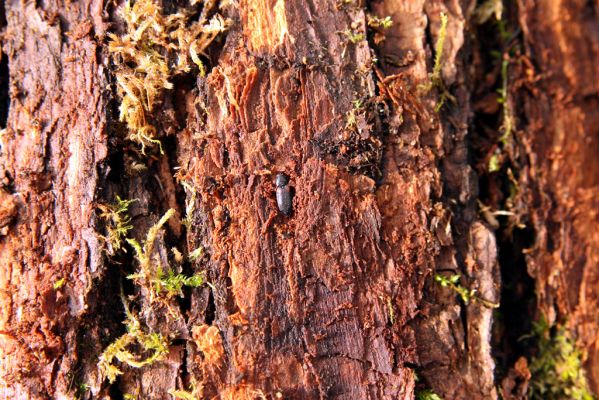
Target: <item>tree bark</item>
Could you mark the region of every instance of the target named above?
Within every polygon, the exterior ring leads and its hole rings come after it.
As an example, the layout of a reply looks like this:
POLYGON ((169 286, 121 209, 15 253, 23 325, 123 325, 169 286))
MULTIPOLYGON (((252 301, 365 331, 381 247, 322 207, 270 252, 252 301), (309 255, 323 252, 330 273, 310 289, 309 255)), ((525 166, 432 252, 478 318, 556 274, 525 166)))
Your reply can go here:
POLYGON ((521 102, 526 121, 521 137, 528 159, 527 167, 521 179, 535 232, 535 243, 527 257, 528 272, 534 277, 539 308, 551 319, 567 318, 569 326, 577 333, 579 345, 588 352, 587 364, 589 379, 595 393, 599 393, 599 298, 597 294, 599 272, 596 267, 599 257, 598 213, 599 173, 597 156, 599 148, 598 106, 599 82, 593 78, 599 74, 599 67, 595 61, 599 52, 599 34, 597 27, 599 4, 581 1, 559 1, 543 4, 521 1, 519 5, 519 17, 524 35, 527 53, 534 64, 535 80, 533 90, 520 91, 521 102))
MULTIPOLYGON (((500 187, 506 175, 491 174, 478 162, 497 148, 496 136, 490 142, 478 128, 484 96, 496 90, 487 78, 500 76, 485 65, 485 37, 477 37, 475 1, 222 0, 219 10, 231 24, 202 57, 210 67, 205 77, 195 70, 174 79, 151 115, 164 152, 155 147, 144 154, 126 138, 127 127, 119 121, 115 67, 107 50, 108 33, 123 30, 118 5, 98 0, 28 2, 13 0, 3 2, 3 53, 8 111, 1 139, 0 174, 0 394, 13 399, 111 398, 170 399, 174 390, 187 391, 197 398, 408 399, 425 387, 447 399, 498 399, 497 387, 519 354, 514 345, 503 358, 498 350, 525 329, 508 323, 498 333, 491 304, 502 302, 502 313, 518 310, 511 299, 500 300, 510 270, 535 280, 522 296, 537 297, 525 320, 544 313, 552 322, 565 320, 587 356, 585 366, 591 388, 599 392, 598 273, 597 195, 597 97, 598 5, 576 0, 537 2, 522 0, 503 11, 521 30, 516 39, 524 45, 509 72, 509 100, 516 118, 512 146, 507 152, 517 184, 514 211, 533 238, 529 249, 483 216, 478 200, 500 207, 505 199, 500 187), (176 211, 156 238, 154 255, 179 274, 205 273, 210 285, 183 289, 183 295, 156 303, 151 292, 125 277, 140 268, 133 249, 112 253, 102 238, 108 230, 97 205, 113 203, 116 195, 131 200, 131 237, 142 243, 150 229, 169 208, 176 211), (168 355, 142 369, 120 364, 123 374, 111 385, 97 366, 103 351, 125 332, 122 293, 144 329, 169 338, 168 355), (460 274, 460 285, 476 292, 479 301, 465 301, 434 278, 460 274), (292 206, 290 216, 280 211, 277 201, 276 174, 285 174, 292 206), (390 16, 394 24, 387 29, 368 26, 369 15, 390 16), (440 41, 440 84, 430 85, 440 41), (203 257, 181 261, 173 248, 187 256, 201 246, 203 257), (513 251, 522 262, 504 262, 513 251)), ((177 1, 163 3, 165 13, 210 6, 177 1)))

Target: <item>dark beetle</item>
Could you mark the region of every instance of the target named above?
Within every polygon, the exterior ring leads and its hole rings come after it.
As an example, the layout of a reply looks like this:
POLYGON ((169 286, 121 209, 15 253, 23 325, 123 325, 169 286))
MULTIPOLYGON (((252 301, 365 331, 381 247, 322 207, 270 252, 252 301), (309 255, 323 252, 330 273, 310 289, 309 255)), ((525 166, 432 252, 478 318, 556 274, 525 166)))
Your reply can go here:
POLYGON ((282 173, 277 173, 275 182, 276 186, 276 195, 277 205, 280 212, 286 216, 290 216, 292 207, 291 198, 291 191, 288 185, 289 180, 287 176, 282 173))

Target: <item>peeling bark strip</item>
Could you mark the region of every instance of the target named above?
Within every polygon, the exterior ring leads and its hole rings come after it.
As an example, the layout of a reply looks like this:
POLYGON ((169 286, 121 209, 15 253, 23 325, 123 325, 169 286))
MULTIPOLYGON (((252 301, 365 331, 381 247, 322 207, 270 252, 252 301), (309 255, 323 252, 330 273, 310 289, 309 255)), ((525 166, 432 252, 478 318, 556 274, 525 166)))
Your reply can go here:
MULTIPOLYGON (((26 2, 4 2, 6 25, 1 36, 10 76, 7 130, 0 132, 0 399, 109 398, 167 399, 178 397, 237 399, 413 399, 415 391, 426 387, 446 399, 497 399, 491 337, 493 311, 480 301, 462 301, 456 293, 435 283, 433 277, 460 275, 458 284, 491 304, 499 302, 500 279, 495 233, 478 218, 478 179, 469 161, 473 92, 469 28, 476 1, 437 0, 265 0, 161 2, 165 12, 217 10, 231 21, 228 31, 201 55, 209 74, 183 71, 155 100, 150 121, 165 150, 149 149, 147 157, 124 139, 131 132, 117 118, 116 66, 109 61, 106 32, 123 28, 114 6, 98 0, 26 2), (113 204, 116 197, 130 201, 127 238, 151 254, 105 250, 100 237, 107 233, 97 205, 113 204), (160 337, 169 346, 140 368, 120 362, 116 381, 111 385, 96 365, 103 351, 119 337, 127 339, 128 350, 142 361, 153 358, 138 338, 160 337), (163 298, 139 272, 155 273, 153 262, 190 277, 205 271, 210 287, 177 289, 163 298), (393 26, 375 34, 367 27, 368 15, 392 18, 393 26), (127 316, 144 335, 126 334, 119 287, 129 307, 127 316), (428 85, 435 58, 440 59, 441 86, 428 85), (434 49, 443 32, 447 36, 437 58, 434 49), (436 112, 441 96, 451 98, 436 112), (447 27, 442 29, 441 14, 447 15, 447 27)), ((597 86, 579 78, 597 73, 597 7, 575 0, 542 3, 520 0, 518 12, 529 58, 536 62, 538 80, 513 90, 523 130, 515 134, 528 156, 519 182, 538 237, 528 265, 536 280, 541 309, 556 319, 566 314, 588 356, 589 377, 597 390, 597 272, 596 195, 597 86)))

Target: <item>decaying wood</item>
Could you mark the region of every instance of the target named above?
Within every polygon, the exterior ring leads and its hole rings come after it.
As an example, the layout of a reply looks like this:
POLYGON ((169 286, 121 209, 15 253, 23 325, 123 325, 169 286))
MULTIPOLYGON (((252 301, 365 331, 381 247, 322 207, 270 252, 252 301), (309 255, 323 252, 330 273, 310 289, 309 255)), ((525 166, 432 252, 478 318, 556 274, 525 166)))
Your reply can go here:
MULTIPOLYGON (((173 390, 188 390, 199 398, 412 399, 417 385, 429 387, 444 398, 497 399, 492 340, 493 310, 482 302, 466 303, 431 279, 435 273, 461 273, 462 283, 491 304, 498 302, 501 283, 495 234, 477 212, 478 177, 471 165, 472 74, 471 20, 477 2, 372 0, 368 2, 325 0, 245 0, 221 2, 220 12, 230 21, 229 30, 202 55, 211 66, 205 78, 195 71, 175 79, 152 113, 164 150, 143 154, 125 139, 128 130, 118 119, 114 69, 106 50, 106 32, 123 28, 114 4, 98 0, 33 2, 5 1, 6 24, 2 38, 10 73, 10 106, 6 130, 1 136, 0 187, 0 394, 14 399, 111 398, 169 399, 173 390), (104 227, 96 205, 113 202, 116 194, 135 201, 129 210, 134 228, 129 235, 141 243, 150 227, 170 208, 176 211, 154 243, 156 255, 180 273, 206 272, 210 286, 184 290, 184 296, 156 304, 151 291, 124 278, 138 267, 132 250, 110 255, 103 244, 104 227), (110 342, 124 333, 121 290, 145 328, 171 340, 166 358, 140 369, 122 365, 123 374, 111 386, 97 368, 98 357, 110 342), (440 13, 449 16, 440 74, 452 97, 438 113, 435 108, 444 88, 426 88, 441 27, 440 13), (275 177, 280 172, 286 174, 293 205, 288 217, 277 207, 275 177), (368 14, 391 17, 394 25, 384 32, 385 41, 369 40, 368 14), (195 261, 175 261, 177 252, 188 254, 201 247, 204 255, 195 261)), ((527 258, 530 273, 535 277, 540 308, 551 315, 568 315, 581 347, 588 350, 589 379, 598 389, 597 272, 596 192, 597 84, 581 77, 596 75, 596 7, 575 0, 542 4, 521 0, 518 9, 528 57, 536 68, 513 91, 522 125, 516 136, 526 155, 519 183, 536 232, 536 245, 527 258), (572 13, 567 25, 559 12, 562 5, 572 13)), ((181 1, 164 3, 166 13, 190 6, 181 1)))
MULTIPOLYGON (((93 203, 98 181, 98 167, 107 153, 106 114, 108 99, 106 91, 106 68, 98 57, 99 47, 92 33, 100 34, 105 30, 101 2, 84 1, 72 4, 68 7, 50 2, 43 8, 36 7, 35 3, 14 1, 4 5, 7 23, 3 36, 3 51, 9 59, 10 77, 10 108, 6 130, 2 138, 2 155, 0 159, 2 183, 10 192, 12 203, 17 205, 14 220, 0 246, 0 309, 0 345, 2 361, 2 395, 7 398, 47 398, 64 394, 71 389, 73 372, 81 352, 80 336, 84 328, 83 317, 95 303, 88 297, 103 275, 101 250, 95 232, 93 203), (53 290, 54 283, 64 277, 67 282, 61 290, 53 290)), ((96 341, 86 345, 99 348, 103 345, 96 341)), ((2 200, 3 214, 7 203, 2 200)))
POLYGON ((580 1, 555 1, 544 4, 528 1, 519 1, 519 16, 532 66, 527 70, 529 77, 523 83, 521 112, 527 118, 519 137, 525 148, 528 166, 520 181, 529 206, 536 234, 534 246, 527 258, 529 273, 534 277, 539 307, 550 319, 566 319, 570 328, 577 333, 579 347, 586 350, 588 378, 596 394, 599 390, 599 298, 597 290, 599 279, 599 234, 598 225, 599 187, 598 161, 599 147, 599 116, 597 112, 599 89, 598 74, 599 34, 597 26, 599 8, 596 4, 580 1))

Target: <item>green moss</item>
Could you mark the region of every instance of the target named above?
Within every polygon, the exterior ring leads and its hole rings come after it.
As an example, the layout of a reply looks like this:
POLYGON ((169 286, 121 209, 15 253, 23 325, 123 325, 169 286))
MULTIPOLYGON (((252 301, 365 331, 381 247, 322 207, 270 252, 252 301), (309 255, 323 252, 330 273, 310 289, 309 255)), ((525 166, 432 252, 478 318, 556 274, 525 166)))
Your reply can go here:
POLYGON ((183 187, 185 191, 187 196, 185 204, 185 208, 186 214, 185 218, 182 220, 182 224, 188 229, 190 229, 192 221, 195 208, 195 204, 197 197, 197 192, 193 186, 193 185, 184 180, 180 180, 180 182, 183 187))
POLYGON ((176 399, 189 400, 197 400, 203 398, 202 393, 203 384, 199 383, 192 375, 190 385, 190 390, 180 389, 171 389, 168 393, 176 399))
POLYGON ((490 173, 497 172, 500 170, 501 166, 499 154, 495 153, 490 157, 488 165, 488 172, 490 173))
POLYGON ((434 279, 438 283, 443 287, 447 287, 453 290, 457 294, 459 295, 462 300, 467 304, 469 303, 474 295, 474 291, 465 288, 459 284, 461 276, 460 274, 454 274, 448 277, 440 274, 435 274, 434 279))
POLYGON ((112 204, 98 204, 97 206, 100 211, 99 217, 105 221, 107 236, 101 236, 109 244, 108 253, 113 254, 122 248, 123 240, 131 229, 132 229, 131 220, 128 214, 129 206, 137 199, 129 200, 123 200, 120 196, 116 195, 116 202, 112 204))
POLYGON ((476 294, 476 290, 468 289, 460 284, 461 274, 454 274, 448 277, 440 274, 435 274, 434 279, 440 286, 445 287, 450 289, 458 295, 465 304, 469 304, 471 302, 477 302, 488 308, 495 308, 499 307, 499 304, 485 299, 481 297, 476 294))
POLYGON ((183 296, 182 288, 185 286, 190 287, 198 287, 206 283, 205 276, 200 273, 189 277, 182 274, 176 274, 170 269, 166 274, 159 267, 156 278, 152 280, 155 292, 158 295, 165 292, 166 297, 179 296, 183 296))
POLYGON ((132 246, 135 251, 139 266, 137 273, 129 275, 127 279, 133 279, 138 283, 147 285, 148 287, 156 278, 156 274, 161 267, 159 258, 155 257, 154 253, 155 243, 158 234, 166 222, 174 215, 175 211, 174 209, 169 209, 158 222, 149 229, 143 244, 140 244, 137 240, 129 238, 125 240, 132 246))
POLYGON ((502 86, 498 91, 499 96, 498 101, 502 106, 502 124, 500 128, 502 134, 499 140, 504 146, 507 145, 515 125, 515 117, 510 103, 508 97, 508 78, 509 58, 506 57, 502 62, 501 69, 502 86))
POLYGON ((53 284, 53 289, 56 290, 57 290, 64 286, 65 282, 66 284, 66 279, 64 278, 62 278, 58 280, 53 284))
POLYGON ((203 256, 204 252, 204 248, 201 246, 200 246, 191 252, 188 257, 190 261, 195 261, 199 259, 203 256))
POLYGON ((89 385, 85 383, 80 383, 76 385, 74 392, 74 397, 72 397, 76 400, 80 400, 84 398, 85 398, 86 394, 90 389, 90 385, 89 385))
POLYGON ((103 377, 106 377, 111 383, 124 372, 117 365, 115 361, 128 365, 134 368, 141 368, 163 359, 168 352, 168 339, 161 334, 152 332, 148 333, 143 331, 140 323, 134 314, 129 311, 127 303, 123 295, 121 295, 127 318, 124 322, 128 331, 117 339, 105 349, 99 358, 98 366, 103 377), (140 354, 134 354, 132 348, 140 349, 140 354))
POLYGON ((353 131, 358 130, 358 116, 364 112, 363 104, 362 100, 358 99, 352 101, 352 109, 347 113, 346 124, 346 129, 353 131))
POLYGON ((198 287, 206 283, 204 274, 196 274, 189 277, 182 274, 176 274, 168 265, 163 266, 158 256, 154 250, 154 244, 159 233, 162 228, 166 223, 175 213, 175 209, 169 209, 161 219, 149 229, 143 244, 141 244, 134 239, 127 239, 127 242, 134 248, 139 265, 138 271, 134 274, 128 275, 127 279, 133 279, 139 284, 147 287, 153 295, 150 301, 153 301, 155 296, 159 296, 163 295, 167 298, 183 295, 182 290, 183 286, 198 287))
POLYGON ((387 302, 388 318, 391 325, 393 325, 394 324, 396 319, 395 317, 395 313, 391 297, 387 297, 387 302))
MULTIPOLYGON (((124 364, 134 368, 141 368, 160 360, 168 353, 169 339, 160 333, 152 332, 146 332, 142 327, 138 319, 129 309, 124 295, 120 293, 127 317, 124 322, 127 332, 118 338, 104 350, 99 359, 98 366, 103 376, 112 382, 123 373, 120 364, 124 364)), ((135 256, 139 264, 137 273, 127 276, 138 284, 146 287, 151 295, 150 302, 151 304, 158 295, 162 301, 176 295, 182 296, 183 286, 197 287, 205 283, 205 278, 203 274, 198 274, 188 277, 182 274, 176 274, 168 265, 163 266, 160 258, 155 249, 155 241, 166 223, 175 213, 175 209, 170 209, 148 230, 145 240, 141 244, 134 239, 126 239, 135 251, 135 256)), ((116 210, 127 209, 122 207, 116 210)))
POLYGON ((433 85, 439 87, 443 86, 441 74, 442 64, 441 62, 443 53, 444 45, 446 38, 447 32, 448 16, 444 13, 440 13, 441 24, 439 30, 437 41, 435 47, 435 58, 434 62, 433 71, 430 77, 431 81, 433 85))
POLYGON ((429 75, 429 82, 423 85, 419 85, 420 89, 428 92, 434 88, 440 89, 440 97, 434 111, 439 112, 447 100, 456 101, 446 88, 442 76, 442 60, 446 37, 447 36, 448 16, 444 13, 440 13, 440 25, 437 38, 435 45, 435 55, 432 72, 429 75))
POLYGON ((343 33, 349 42, 355 44, 361 41, 365 40, 366 37, 365 37, 364 33, 357 32, 351 29, 346 29, 343 33))
POLYGON ((175 398, 175 399, 190 400, 197 400, 199 397, 196 396, 191 392, 183 390, 169 390, 169 394, 175 398))
POLYGON ((375 16, 369 16, 368 19, 368 26, 374 28, 389 29, 393 26, 393 22, 390 16, 389 16, 382 18, 375 16))
POLYGON ((416 394, 416 400, 443 400, 442 398, 431 390, 430 389, 427 389, 419 391, 416 394))
POLYGON ((535 400, 556 400, 561 399, 584 400, 593 400, 593 396, 589 389, 582 363, 582 352, 576 348, 575 342, 569 331, 562 326, 557 326, 552 330, 543 317, 540 322, 533 324, 533 335, 538 339, 538 352, 532 359, 529 367, 532 377, 530 383, 530 389, 529 398, 535 400))

